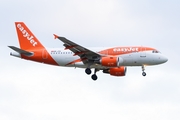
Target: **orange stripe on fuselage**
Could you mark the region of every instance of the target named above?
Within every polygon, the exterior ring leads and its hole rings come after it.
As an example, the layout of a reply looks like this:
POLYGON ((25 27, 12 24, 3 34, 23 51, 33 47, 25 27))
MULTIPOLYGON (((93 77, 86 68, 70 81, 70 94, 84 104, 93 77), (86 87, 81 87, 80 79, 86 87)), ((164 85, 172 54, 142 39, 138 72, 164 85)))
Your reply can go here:
POLYGON ((146 47, 116 47, 112 48, 100 51, 99 53, 101 54, 110 55, 120 55, 132 53, 137 52, 141 52, 145 51, 156 50, 154 48, 146 47))
MULTIPOLYGON (((106 55, 115 55, 113 56, 127 54, 137 52, 141 52, 155 50, 154 48, 146 47, 115 47, 113 48, 108 49, 104 50, 103 50, 99 52, 98 53, 106 55)), ((82 61, 87 59, 88 58, 84 59, 81 59, 83 60, 79 59, 75 60, 67 64, 66 65, 66 66, 72 64, 79 62, 83 62, 82 61)))

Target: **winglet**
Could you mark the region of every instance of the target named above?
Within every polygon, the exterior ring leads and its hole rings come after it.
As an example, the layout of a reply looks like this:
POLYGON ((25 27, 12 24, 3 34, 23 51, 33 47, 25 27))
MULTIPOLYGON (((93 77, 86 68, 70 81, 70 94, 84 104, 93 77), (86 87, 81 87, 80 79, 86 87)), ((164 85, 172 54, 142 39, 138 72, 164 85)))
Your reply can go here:
POLYGON ((55 34, 52 35, 54 35, 54 39, 58 39, 56 38, 60 37, 55 34))

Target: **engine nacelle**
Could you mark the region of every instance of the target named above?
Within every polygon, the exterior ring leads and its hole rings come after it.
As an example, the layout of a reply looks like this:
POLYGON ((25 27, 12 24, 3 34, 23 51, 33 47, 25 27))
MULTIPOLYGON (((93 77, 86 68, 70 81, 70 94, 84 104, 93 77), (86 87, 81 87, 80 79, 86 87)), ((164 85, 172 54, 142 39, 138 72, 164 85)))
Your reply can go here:
POLYGON ((126 74, 127 68, 125 67, 114 67, 116 68, 111 68, 104 70, 103 69, 103 73, 107 73, 113 76, 125 76, 126 74))
POLYGON ((123 63, 123 59, 120 57, 114 57, 110 56, 112 57, 102 57, 100 61, 100 62, 102 66, 111 67, 118 67, 122 65, 123 63))

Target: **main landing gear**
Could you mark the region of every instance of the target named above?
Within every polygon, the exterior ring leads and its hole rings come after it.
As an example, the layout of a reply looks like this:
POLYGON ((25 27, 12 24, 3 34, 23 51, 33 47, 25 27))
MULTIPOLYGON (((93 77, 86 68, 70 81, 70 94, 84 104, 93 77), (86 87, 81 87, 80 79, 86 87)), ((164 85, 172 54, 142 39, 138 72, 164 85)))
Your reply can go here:
POLYGON ((86 68, 85 71, 86 74, 90 75, 91 73, 91 69, 90 68, 86 68))
POLYGON ((142 72, 143 70, 142 75, 145 76, 146 76, 146 72, 145 71, 144 73, 145 69, 144 65, 142 65, 142 72))
MULTIPOLYGON (((94 81, 96 81, 98 77, 97 78, 96 72, 99 70, 95 68, 94 73, 91 77, 94 81)), ((91 73, 91 69, 90 68, 86 68, 85 71, 86 74, 90 75, 91 73)))

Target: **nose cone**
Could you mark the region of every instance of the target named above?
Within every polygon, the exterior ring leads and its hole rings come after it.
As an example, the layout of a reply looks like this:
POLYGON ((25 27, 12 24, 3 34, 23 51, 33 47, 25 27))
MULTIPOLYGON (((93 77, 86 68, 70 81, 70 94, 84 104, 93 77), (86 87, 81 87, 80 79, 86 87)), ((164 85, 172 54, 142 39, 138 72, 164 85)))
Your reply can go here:
POLYGON ((160 59, 161 63, 164 63, 168 61, 168 58, 164 56, 161 56, 160 59))

